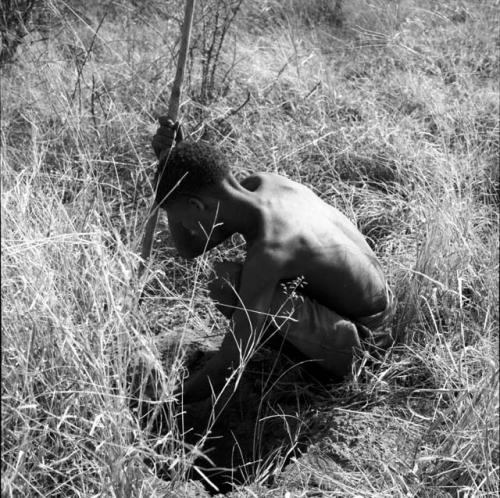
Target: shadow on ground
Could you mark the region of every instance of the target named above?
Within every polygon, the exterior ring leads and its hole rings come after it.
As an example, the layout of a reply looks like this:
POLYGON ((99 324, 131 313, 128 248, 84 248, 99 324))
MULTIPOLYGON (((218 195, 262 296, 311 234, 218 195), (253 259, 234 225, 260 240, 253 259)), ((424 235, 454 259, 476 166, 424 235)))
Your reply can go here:
MULTIPOLYGON (((199 458, 194 464, 215 487, 217 491, 204 480, 199 473, 193 470, 190 478, 203 484, 207 494, 221 493, 236 497, 239 486, 249 484, 265 488, 316 489, 322 492, 332 492, 364 485, 364 480, 370 475, 372 487, 383 489, 391 483, 395 472, 410 491, 415 457, 421 436, 419 426, 395 416, 387 396, 367 392, 363 387, 353 391, 348 382, 342 383, 325 377, 292 348, 278 350, 282 343, 260 349, 248 365, 235 394, 210 432, 201 450, 210 460, 199 458)), ((185 429, 193 427, 185 433, 185 443, 197 445, 208 424, 209 403, 187 406, 183 421, 185 429)), ((212 342, 199 338, 183 344, 185 364, 190 371, 197 371, 218 348, 217 340, 212 342)))
MULTIPOLYGON (((316 372, 310 368, 297 366, 297 359, 291 351, 278 356, 276 350, 269 348, 263 348, 248 365, 236 392, 213 427, 203 449, 204 454, 212 461, 212 466, 204 458, 194 462, 221 493, 227 493, 235 487, 257 479, 263 484, 269 485, 293 457, 298 458, 306 446, 306 440, 303 436, 304 422, 301 415, 314 401, 321 386, 316 372)), ((205 432, 209 407, 197 404, 192 408, 188 407, 184 419, 184 427, 194 427, 184 436, 188 444, 196 444, 199 440, 198 434, 205 432)), ((205 352, 201 361, 214 353, 205 352)), ((200 362, 200 355, 196 355, 196 365, 200 362)), ((208 485, 206 490, 213 491, 208 485)), ((198 478, 194 472, 192 478, 198 478)))

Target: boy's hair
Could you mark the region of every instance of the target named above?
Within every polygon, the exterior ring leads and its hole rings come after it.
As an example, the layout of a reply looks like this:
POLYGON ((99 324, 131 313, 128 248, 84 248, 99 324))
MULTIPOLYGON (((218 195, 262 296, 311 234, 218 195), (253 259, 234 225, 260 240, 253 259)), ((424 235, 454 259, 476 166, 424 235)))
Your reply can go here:
POLYGON ((163 173, 159 181, 156 196, 157 202, 161 205, 167 200, 171 200, 181 194, 193 194, 208 186, 214 185, 230 174, 230 167, 224 155, 216 148, 205 142, 196 142, 182 141, 173 148, 163 168, 163 173))

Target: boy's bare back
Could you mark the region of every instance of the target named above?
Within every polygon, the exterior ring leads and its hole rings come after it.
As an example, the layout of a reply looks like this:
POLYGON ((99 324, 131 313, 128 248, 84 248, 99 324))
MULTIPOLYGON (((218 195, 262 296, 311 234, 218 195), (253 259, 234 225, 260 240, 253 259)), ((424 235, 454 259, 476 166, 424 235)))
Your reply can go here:
POLYGON ((386 305, 385 280, 380 265, 371 249, 355 226, 339 211, 323 201, 307 187, 275 174, 260 173, 244 179, 240 184, 258 197, 261 217, 261 222, 253 240, 248 240, 249 258, 269 248, 273 249, 282 259, 280 280, 290 280, 302 276, 306 282, 303 292, 327 307, 346 317, 355 318, 371 315, 381 311, 386 305))

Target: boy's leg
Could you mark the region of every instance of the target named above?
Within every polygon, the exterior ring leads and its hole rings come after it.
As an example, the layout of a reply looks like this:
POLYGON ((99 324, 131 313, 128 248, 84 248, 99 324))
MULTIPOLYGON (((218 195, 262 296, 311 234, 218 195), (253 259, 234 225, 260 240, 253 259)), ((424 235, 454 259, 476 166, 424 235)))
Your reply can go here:
POLYGON ((368 317, 361 317, 356 320, 356 324, 361 341, 365 349, 373 356, 378 356, 383 355, 388 348, 395 343, 395 339, 392 334, 392 327, 390 326, 396 307, 396 299, 390 288, 386 286, 387 300, 387 305, 384 311, 368 317))
POLYGON ((282 293, 274 295, 272 310, 277 316, 271 320, 278 332, 299 351, 306 357, 335 377, 342 378, 350 373, 355 350, 361 348, 360 338, 355 324, 306 296, 290 297, 282 293))
MULTIPOLYGON (((333 311, 304 296, 292 297, 286 294, 282 286, 278 286, 274 294, 270 310, 270 316, 264 338, 272 346, 280 341, 276 339, 277 334, 283 337, 307 358, 315 361, 322 368, 337 377, 343 377, 350 373, 355 349, 361 346, 356 325, 352 322, 345 319, 333 311)), ((231 316, 235 308, 242 306, 237 293, 239 286, 242 268, 241 264, 228 261, 214 264, 217 277, 209 285, 210 294, 218 309, 227 317, 231 316)))

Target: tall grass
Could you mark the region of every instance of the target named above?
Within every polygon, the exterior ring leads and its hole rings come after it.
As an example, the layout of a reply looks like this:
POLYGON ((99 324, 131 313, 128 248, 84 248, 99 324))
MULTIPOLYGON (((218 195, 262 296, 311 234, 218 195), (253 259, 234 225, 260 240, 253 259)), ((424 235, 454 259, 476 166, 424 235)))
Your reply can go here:
MULTIPOLYGON (((250 381, 233 405, 232 424, 252 399, 259 423, 248 429, 252 443, 235 451, 234 461, 248 464, 233 476, 241 481, 238 496, 303 496, 309 490, 323 496, 496 496, 498 492, 498 113, 497 2, 356 1, 352 2, 311 2, 299 9, 296 2, 261 1, 243 4, 219 60, 225 87, 209 105, 199 97, 203 83, 194 63, 181 113, 192 138, 212 138, 229 154, 238 177, 255 170, 274 171, 306 184, 356 222, 379 256, 399 301, 392 329, 399 342, 381 361, 360 357, 346 383, 319 387, 282 369, 270 375, 275 360, 261 351, 248 365, 250 381)), ((238 240, 193 262, 177 259, 165 222, 160 224, 155 257, 142 281, 137 281, 138 251, 150 197, 154 158, 149 146, 157 114, 165 111, 174 69, 181 5, 177 2, 84 3, 51 1, 44 3, 44 29, 31 28, 17 49, 17 58, 2 69, 2 494, 6 496, 194 496, 206 493, 200 483, 210 479, 210 433, 198 441, 183 433, 182 408, 171 397, 185 371, 185 350, 192 335, 216 344, 228 325, 212 308, 205 291, 213 258, 242 256, 238 240), (146 429, 139 419, 140 406, 130 402, 132 372, 144 372, 143 401, 147 407, 166 410, 161 432, 146 429), (170 334, 185 347, 164 349, 161 340, 170 334), (144 284, 149 289, 142 305, 138 303, 144 284), (152 390, 151 378, 161 387, 152 390)))

